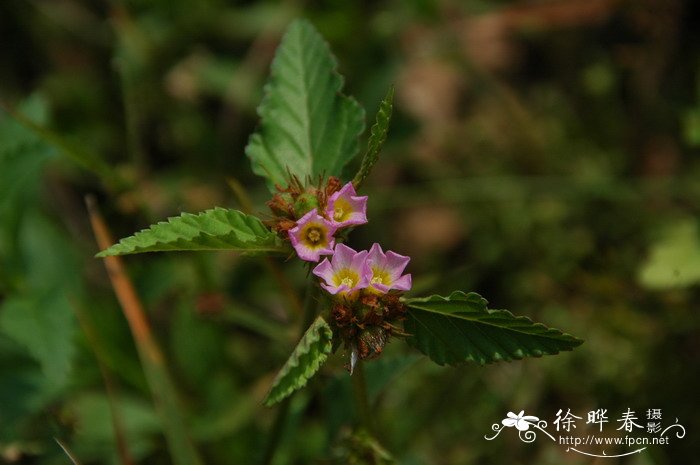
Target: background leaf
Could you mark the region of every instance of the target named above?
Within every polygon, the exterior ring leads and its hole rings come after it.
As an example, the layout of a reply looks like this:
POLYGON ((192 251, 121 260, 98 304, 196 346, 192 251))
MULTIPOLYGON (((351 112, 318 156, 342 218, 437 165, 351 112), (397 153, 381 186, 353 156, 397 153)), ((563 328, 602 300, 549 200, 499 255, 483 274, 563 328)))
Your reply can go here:
POLYGON ((404 324, 405 331, 412 335, 406 339, 410 345, 417 348, 440 365, 448 364, 453 365, 469 361, 477 362, 481 364, 554 354, 564 350, 570 350, 584 342, 557 329, 550 328, 521 316, 517 317, 505 310, 487 310, 487 301, 475 293, 466 294, 457 290, 447 298, 435 295, 427 298, 405 299, 408 309, 408 316, 404 324))
POLYGON ((332 347, 332 330, 323 318, 319 316, 305 333, 289 358, 276 377, 272 388, 265 401, 265 405, 270 406, 282 400, 298 389, 306 385, 307 381, 315 374, 328 357, 332 347))
POLYGON ((59 292, 51 292, 39 297, 14 297, 3 303, 0 315, 0 327, 5 334, 20 344, 26 347, 30 354, 41 364, 43 372, 49 382, 59 385, 63 385, 68 376, 74 351, 73 336, 75 332, 74 316, 67 298, 59 292))
POLYGON ((308 176, 329 175, 340 176, 342 169, 358 152, 358 137, 364 129, 364 111, 354 99, 341 95, 343 79, 336 71, 337 63, 325 41, 308 21, 298 20, 291 25, 282 40, 272 64, 270 80, 265 88, 265 96, 258 110, 261 120, 260 130, 251 136, 246 152, 252 162, 252 168, 255 173, 266 178, 271 189, 276 185, 287 185, 288 173, 303 179, 308 176))
MULTIPOLYGON (((76 269, 79 262, 72 244, 67 244, 67 237, 36 205, 43 187, 42 174, 48 161, 55 157, 56 149, 4 111, 0 115, 0 332, 21 346, 40 365, 45 384, 53 390, 60 390, 67 382, 74 353, 75 318, 69 302, 81 293, 79 273, 66 273, 66 268, 76 269)), ((48 119, 48 110, 45 100, 38 94, 34 94, 19 105, 16 115, 33 124, 44 124, 48 119)), ((24 383, 24 374, 18 371, 7 378, 10 383, 24 383)))
POLYGON ((642 285, 651 289, 659 289, 680 288, 692 285, 700 282, 700 230, 695 219, 689 218, 669 226, 660 240, 651 247, 648 258, 639 271, 639 280, 642 285))
POLYGON ((132 236, 123 239, 117 244, 99 253, 100 257, 158 251, 232 250, 251 255, 282 252, 282 241, 257 218, 237 211, 217 207, 195 215, 187 213, 171 218, 166 222, 160 222, 132 236))

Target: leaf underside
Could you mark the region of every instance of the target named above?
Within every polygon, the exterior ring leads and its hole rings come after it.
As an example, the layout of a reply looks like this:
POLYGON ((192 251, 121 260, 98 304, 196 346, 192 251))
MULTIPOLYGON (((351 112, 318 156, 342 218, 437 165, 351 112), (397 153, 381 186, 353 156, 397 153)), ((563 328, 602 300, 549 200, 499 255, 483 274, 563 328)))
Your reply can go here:
POLYGON ((488 310, 485 299, 475 293, 454 292, 448 297, 435 296, 405 300, 408 310, 407 318, 404 323, 404 331, 411 335, 407 339, 408 343, 430 357, 435 362, 441 365, 447 364, 454 365, 466 362, 476 362, 480 364, 557 354, 561 351, 570 350, 580 345, 583 341, 557 329, 549 328, 542 324, 532 322, 528 317, 516 316, 505 310, 488 310))
POLYGON ((253 172, 266 178, 268 186, 274 193, 274 185, 286 186, 290 173, 303 181, 308 177, 315 179, 320 175, 329 176, 340 176, 342 169, 358 152, 358 138, 364 128, 364 111, 354 99, 340 94, 344 80, 336 71, 337 63, 326 42, 308 21, 298 20, 290 26, 276 52, 271 68, 270 78, 265 87, 265 96, 257 111, 261 119, 259 130, 250 138, 246 153, 251 160, 253 172))
POLYGON ((167 222, 160 222, 127 238, 99 253, 99 257, 161 251, 183 251, 228 250, 237 251, 247 255, 257 255, 284 252, 282 241, 257 218, 238 211, 218 207, 198 214, 184 213, 177 217, 169 218, 167 222))
POLYGON ((297 390, 305 386, 307 382, 318 370, 327 358, 332 346, 332 330, 325 320, 319 316, 305 333, 291 355, 274 380, 273 385, 264 403, 265 405, 270 406, 282 400, 297 390))

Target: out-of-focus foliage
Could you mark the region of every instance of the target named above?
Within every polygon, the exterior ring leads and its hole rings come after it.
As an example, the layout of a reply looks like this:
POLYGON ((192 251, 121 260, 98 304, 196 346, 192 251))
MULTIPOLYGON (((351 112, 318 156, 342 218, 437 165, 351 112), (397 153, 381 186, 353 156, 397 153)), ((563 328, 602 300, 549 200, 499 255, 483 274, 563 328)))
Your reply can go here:
MULTIPOLYGON (((347 81, 344 88, 358 98, 372 116, 390 84, 396 85, 391 131, 376 168, 363 184, 373 221, 353 234, 353 246, 363 248, 377 240, 410 257, 416 296, 467 288, 488 296, 494 308, 508 308, 586 338, 586 345, 557 357, 492 366, 438 367, 429 362, 404 360, 402 344, 390 344, 366 369, 382 445, 364 444, 380 458, 387 449, 401 464, 588 463, 548 444, 482 439, 507 411, 526 410, 550 421, 561 407, 578 413, 605 407, 614 416, 627 409, 662 408, 667 422, 677 417, 689 431, 687 438, 619 462, 638 465, 684 463, 697 454, 697 384, 692 375, 700 369, 697 271, 695 267, 700 169, 697 156, 700 11, 696 2, 677 0, 417 1, 225 2, 216 0, 96 2, 35 0, 0 2, 0 103, 50 131, 41 135, 0 111, 0 455, 8 463, 64 464, 68 460, 52 438, 60 438, 83 463, 118 463, 115 423, 137 463, 170 463, 163 433, 131 338, 96 252, 81 198, 95 193, 117 238, 167 217, 219 207, 247 210, 225 183, 231 176, 248 189, 252 213, 263 213, 268 188, 251 171, 244 149, 259 120, 255 112, 280 34, 294 17, 306 16, 329 41, 347 81)), ((293 300, 264 263, 231 254, 127 257, 126 262, 176 382, 192 439, 208 463, 253 463, 263 455, 275 411, 262 406, 269 384, 297 342, 293 300)), ((351 431, 354 408, 342 355, 333 355, 306 390, 293 397, 277 464, 310 463, 312 459, 354 460, 364 439, 351 431)), ((306 277, 304 268, 274 261, 296 291, 306 277)))

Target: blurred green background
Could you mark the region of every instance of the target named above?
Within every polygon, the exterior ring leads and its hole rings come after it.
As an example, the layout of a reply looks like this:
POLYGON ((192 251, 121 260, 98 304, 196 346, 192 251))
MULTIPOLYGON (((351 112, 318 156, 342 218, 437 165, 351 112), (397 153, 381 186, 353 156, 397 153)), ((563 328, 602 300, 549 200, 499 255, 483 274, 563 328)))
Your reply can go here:
MULTIPOLYGON (((396 340, 367 368, 382 443, 401 464, 687 464, 698 456, 700 251, 700 5, 690 0, 473 0, 258 1, 190 0, 5 0, 0 5, 0 115, 0 460, 10 464, 68 464, 57 438, 83 463, 119 463, 105 377, 111 386, 121 430, 135 463, 172 464, 132 338, 97 252, 82 198, 94 193, 115 236, 122 237, 172 215, 219 206, 240 208, 226 178, 234 178, 247 189, 257 212, 265 212, 266 188, 252 173, 243 149, 258 120, 255 112, 274 50, 285 27, 296 17, 308 17, 328 40, 346 79, 345 91, 364 104, 370 120, 389 85, 396 84, 395 115, 386 148, 367 185, 370 223, 354 233, 350 244, 364 249, 376 241, 411 258, 415 295, 472 289, 489 299, 491 308, 506 308, 586 339, 574 353, 491 366, 437 367, 396 340), (593 459, 541 440, 525 445, 510 431, 490 443, 483 438, 510 411, 524 411, 551 422, 560 407, 583 417, 588 410, 607 407, 612 424, 629 406, 641 416, 648 408, 663 408, 665 425, 677 419, 688 431, 686 437, 626 458, 593 459)), ((272 378, 295 344, 296 328, 288 313, 288 303, 266 263, 230 254, 179 254, 137 255, 126 260, 183 401, 189 432, 207 464, 250 464, 259 460, 276 411, 260 405, 272 378)), ((343 441, 353 424, 353 408, 343 359, 337 355, 307 389, 295 397, 276 464, 345 463, 343 441)), ((295 288, 302 289, 306 270, 295 261, 277 264, 295 288)))

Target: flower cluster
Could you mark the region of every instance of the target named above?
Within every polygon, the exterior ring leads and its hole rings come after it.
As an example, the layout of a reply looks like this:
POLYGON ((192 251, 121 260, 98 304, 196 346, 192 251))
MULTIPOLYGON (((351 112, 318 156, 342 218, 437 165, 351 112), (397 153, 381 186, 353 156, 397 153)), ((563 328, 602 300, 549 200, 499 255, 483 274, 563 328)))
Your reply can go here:
POLYGON ((385 294, 391 290, 406 291, 411 289, 411 274, 401 275, 411 258, 389 251, 385 254, 380 245, 375 243, 369 251, 365 250, 358 252, 343 244, 337 244, 331 259, 326 258, 314 268, 313 274, 322 279, 321 287, 333 295, 341 296, 347 300, 355 299, 362 289, 368 293, 385 294))
POLYGON ((356 251, 336 239, 339 230, 367 223, 367 196, 358 196, 352 183, 348 183, 342 186, 337 178, 330 177, 325 185, 320 180, 317 186, 303 187, 297 178, 292 177, 289 187, 279 190, 268 204, 276 218, 269 225, 282 236, 288 238, 300 259, 311 262, 317 262, 325 255, 330 255, 313 268, 312 273, 320 279, 320 286, 332 296, 334 301, 331 313, 331 321, 341 342, 350 350, 350 372, 358 360, 378 356, 391 334, 404 335, 394 324, 404 318, 405 308, 399 298, 400 293, 411 289, 411 274, 402 274, 411 258, 390 251, 384 252, 379 244, 375 243, 369 250, 356 251))
POLYGON ((299 257, 304 260, 314 262, 318 261, 321 255, 332 255, 335 242, 334 234, 340 229, 363 224, 367 222, 366 210, 367 196, 357 196, 353 184, 349 182, 339 190, 331 194, 327 201, 324 209, 314 208, 304 214, 288 232, 289 238, 299 257))

